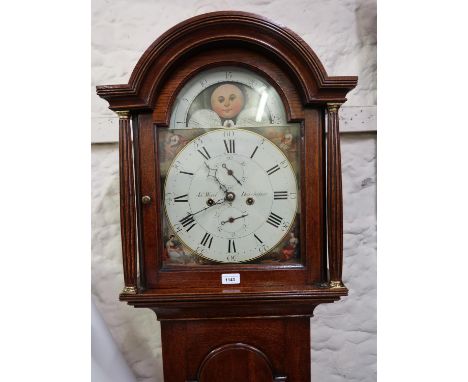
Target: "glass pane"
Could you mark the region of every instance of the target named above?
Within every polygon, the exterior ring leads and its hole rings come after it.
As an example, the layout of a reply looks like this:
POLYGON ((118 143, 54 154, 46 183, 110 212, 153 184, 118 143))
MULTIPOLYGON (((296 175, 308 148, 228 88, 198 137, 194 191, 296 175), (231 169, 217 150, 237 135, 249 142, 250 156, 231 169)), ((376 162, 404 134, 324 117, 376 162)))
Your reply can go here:
POLYGON ((163 263, 165 267, 198 266, 228 263, 289 265, 301 263, 300 246, 300 146, 302 131, 301 124, 286 124, 284 107, 276 90, 256 74, 240 68, 217 68, 199 74, 184 86, 177 98, 172 115, 169 129, 158 129, 159 159, 163 199, 163 230, 165 250, 163 263))

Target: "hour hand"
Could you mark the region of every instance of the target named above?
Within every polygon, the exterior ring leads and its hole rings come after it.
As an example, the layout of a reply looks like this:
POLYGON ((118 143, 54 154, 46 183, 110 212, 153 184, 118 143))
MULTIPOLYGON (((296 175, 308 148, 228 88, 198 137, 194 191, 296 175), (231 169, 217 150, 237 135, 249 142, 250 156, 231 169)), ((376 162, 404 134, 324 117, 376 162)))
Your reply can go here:
POLYGON ((242 184, 237 178, 234 174, 234 171, 226 167, 228 166, 224 163, 223 162, 222 167, 225 168, 228 174, 229 175, 233 177, 237 182, 238 184, 242 186, 242 184))
POLYGON ((205 161, 204 163, 208 170, 208 177, 212 177, 218 184, 221 190, 225 193, 227 193, 227 187, 220 182, 216 175, 217 171, 217 169, 211 169, 205 161))

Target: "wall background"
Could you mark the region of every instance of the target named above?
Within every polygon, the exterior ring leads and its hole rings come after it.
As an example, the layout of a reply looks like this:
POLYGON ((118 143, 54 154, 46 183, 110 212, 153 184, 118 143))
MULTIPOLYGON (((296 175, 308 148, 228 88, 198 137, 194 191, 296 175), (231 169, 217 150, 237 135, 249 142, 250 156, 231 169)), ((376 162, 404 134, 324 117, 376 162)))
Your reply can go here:
POLYGON ((350 296, 335 304, 318 306, 312 321, 312 380, 332 382, 376 382, 376 5, 374 0, 249 0, 192 1, 174 0, 93 0, 92 5, 92 79, 91 88, 92 110, 92 289, 93 300, 127 362, 140 382, 163 382, 159 323, 151 311, 132 308, 117 300, 123 285, 120 242, 117 119, 95 92, 95 85, 126 83, 138 59, 152 42, 162 33, 180 21, 202 13, 221 10, 240 10, 260 14, 295 31, 309 44, 321 60, 329 75, 359 75, 359 82, 341 112, 343 184, 344 200, 344 281, 350 290, 350 296))

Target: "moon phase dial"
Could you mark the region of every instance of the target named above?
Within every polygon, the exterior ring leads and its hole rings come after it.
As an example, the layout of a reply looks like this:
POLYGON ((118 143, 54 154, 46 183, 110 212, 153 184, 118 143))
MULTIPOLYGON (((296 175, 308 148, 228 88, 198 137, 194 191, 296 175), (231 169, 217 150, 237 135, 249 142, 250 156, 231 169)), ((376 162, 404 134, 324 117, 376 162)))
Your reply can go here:
MULTIPOLYGON (((233 127, 261 126, 268 125, 281 125, 287 123, 285 109, 280 96, 273 86, 268 83, 256 73, 243 68, 226 66, 206 70, 196 75, 184 85, 175 101, 171 114, 170 123, 170 129, 233 127)), ((233 149, 228 144, 228 150, 233 149)))

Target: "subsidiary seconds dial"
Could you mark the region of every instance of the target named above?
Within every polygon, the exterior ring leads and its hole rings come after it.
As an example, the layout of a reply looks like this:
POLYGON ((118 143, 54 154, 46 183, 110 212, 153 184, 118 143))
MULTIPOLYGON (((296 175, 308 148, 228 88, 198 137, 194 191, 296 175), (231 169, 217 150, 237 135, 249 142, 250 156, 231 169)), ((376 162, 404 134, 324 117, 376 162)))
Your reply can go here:
POLYGON ((179 153, 168 170, 165 186, 165 207, 167 216, 173 230, 184 244, 200 256, 219 262, 235 263, 248 261, 263 255, 276 246, 290 229, 295 217, 297 206, 297 185, 295 175, 290 163, 279 148, 269 140, 258 134, 243 129, 219 129, 202 135, 187 144, 179 153))

